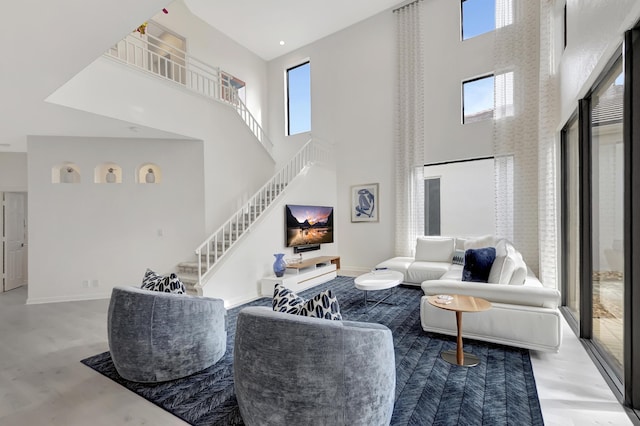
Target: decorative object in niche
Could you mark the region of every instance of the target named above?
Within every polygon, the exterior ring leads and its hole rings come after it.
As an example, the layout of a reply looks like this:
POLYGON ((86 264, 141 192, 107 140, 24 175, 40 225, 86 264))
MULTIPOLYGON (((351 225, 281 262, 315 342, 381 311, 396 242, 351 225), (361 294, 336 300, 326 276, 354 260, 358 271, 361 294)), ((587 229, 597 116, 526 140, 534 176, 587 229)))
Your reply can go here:
POLYGON ((81 177, 80 168, 74 163, 67 161, 56 164, 51 167, 51 182, 56 184, 63 183, 80 183, 81 177))
POLYGON ((116 181, 116 176, 114 173, 114 169, 109 167, 108 172, 106 175, 106 182, 109 183, 115 183, 116 181))
POLYGON ((107 183, 108 184, 118 184, 122 183, 122 169, 117 163, 113 162, 105 162, 97 165, 94 169, 94 183, 101 184, 107 183))
POLYGON ((143 184, 161 184, 163 175, 162 174, 162 169, 157 164, 149 162, 138 164, 136 170, 136 174, 137 182, 143 184))
POLYGON ((73 183, 74 179, 73 173, 74 171, 75 170, 71 167, 67 167, 66 166, 65 171, 62 176, 63 176, 63 183, 73 183))
POLYGON ((79 177, 77 170, 70 166, 67 166, 61 171, 62 183, 75 183, 80 182, 78 181, 80 180, 75 177, 79 177))
POLYGON ((145 182, 148 183, 155 183, 155 176, 154 172, 152 168, 148 168, 147 172, 145 176, 145 182))

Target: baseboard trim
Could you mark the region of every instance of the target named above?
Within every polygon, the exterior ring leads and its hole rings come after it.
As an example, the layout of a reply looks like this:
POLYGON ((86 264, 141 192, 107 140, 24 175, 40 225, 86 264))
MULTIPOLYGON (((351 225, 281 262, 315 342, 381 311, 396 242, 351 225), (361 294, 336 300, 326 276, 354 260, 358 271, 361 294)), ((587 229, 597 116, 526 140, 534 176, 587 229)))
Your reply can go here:
POLYGON ((111 295, 110 291, 108 294, 77 295, 71 296, 41 297, 43 298, 27 298, 26 304, 29 305, 53 303, 83 301, 96 300, 109 299, 111 295))

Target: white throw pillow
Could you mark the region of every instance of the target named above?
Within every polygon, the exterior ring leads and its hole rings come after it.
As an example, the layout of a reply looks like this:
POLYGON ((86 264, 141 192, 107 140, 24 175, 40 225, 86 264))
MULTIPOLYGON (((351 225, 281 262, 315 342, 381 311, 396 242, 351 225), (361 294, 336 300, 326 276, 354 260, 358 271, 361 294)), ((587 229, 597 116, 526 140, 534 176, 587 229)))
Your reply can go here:
POLYGON ((465 249, 465 244, 467 240, 466 238, 456 237, 455 240, 455 250, 460 250, 464 251, 465 249))
POLYGON ((515 266, 509 282, 510 285, 523 285, 525 282, 527 274, 527 267, 520 253, 516 251, 514 258, 515 262, 515 266))
POLYGON ((510 284, 511 278, 516 267, 516 262, 515 255, 508 255, 505 259, 501 274, 498 282, 501 284, 510 284))
POLYGON ((508 255, 507 250, 507 244, 506 240, 502 239, 497 242, 495 246, 496 252, 496 257, 490 271, 488 279, 488 283, 502 283, 501 279, 506 260, 508 255))
POLYGON ((417 261, 444 262, 452 263, 451 262, 454 250, 454 238, 430 237, 417 237, 415 259, 417 261))
POLYGON ((467 239, 464 244, 464 250, 471 249, 475 249, 487 247, 495 247, 495 238, 491 235, 487 235, 485 236, 479 237, 472 239, 467 239))

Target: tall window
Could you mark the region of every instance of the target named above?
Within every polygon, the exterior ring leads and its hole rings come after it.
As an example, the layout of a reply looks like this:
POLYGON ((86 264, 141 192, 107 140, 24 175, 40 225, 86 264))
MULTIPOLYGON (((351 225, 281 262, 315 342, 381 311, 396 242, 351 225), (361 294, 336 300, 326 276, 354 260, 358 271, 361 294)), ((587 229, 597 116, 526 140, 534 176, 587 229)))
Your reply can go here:
POLYGON ((286 91, 286 101, 287 135, 293 135, 311 131, 310 76, 310 63, 309 61, 286 70, 286 80, 287 84, 286 91))
POLYGON ((579 128, 578 116, 576 115, 562 131, 563 157, 563 186, 564 192, 563 213, 562 217, 565 236, 563 240, 564 262, 564 302, 567 308, 577 321, 580 314, 580 206, 580 161, 579 128))
POLYGON ((623 312, 624 290, 624 202, 623 119, 622 114, 623 108, 624 78, 621 58, 591 96, 591 183, 591 229, 592 233, 591 250, 592 274, 592 337, 609 359, 610 364, 621 377, 623 360, 623 312))
POLYGON ((625 139, 625 86, 622 55, 619 55, 586 98, 580 100, 577 117, 570 120, 562 132, 563 176, 563 268, 564 272, 563 293, 564 312, 580 337, 585 339, 588 348, 605 368, 613 383, 621 383, 626 364, 624 348, 633 341, 625 341, 625 303, 626 291, 630 286, 626 275, 625 240, 629 237, 624 221, 632 219, 633 213, 625 210, 625 194, 630 193, 625 183, 627 143, 625 139))
POLYGON ((463 82, 463 123, 470 123, 493 118, 494 104, 494 76, 490 75, 463 82))
POLYGON ((473 37, 492 31, 496 28, 495 0, 461 0, 461 26, 462 40, 466 40, 473 37))

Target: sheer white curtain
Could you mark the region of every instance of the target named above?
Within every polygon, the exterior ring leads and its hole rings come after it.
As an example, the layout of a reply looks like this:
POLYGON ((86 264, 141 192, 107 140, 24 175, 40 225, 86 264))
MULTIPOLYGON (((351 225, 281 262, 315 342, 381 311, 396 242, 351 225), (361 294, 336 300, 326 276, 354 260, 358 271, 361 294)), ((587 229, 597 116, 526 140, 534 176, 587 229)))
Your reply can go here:
POLYGON ((546 286, 557 287, 558 283, 558 221, 559 213, 557 203, 557 170, 558 134, 559 98, 558 81, 555 71, 553 22, 554 0, 541 0, 540 5, 540 78, 539 97, 540 101, 539 124, 539 234, 540 260, 539 277, 546 286))
POLYGON ((538 157, 539 45, 539 1, 496 0, 496 24, 494 53, 495 73, 494 143, 495 167, 495 186, 496 234, 512 241, 533 271, 537 274, 539 262, 538 251, 538 157))
POLYGON ((396 172, 395 180, 396 198, 396 233, 395 250, 397 256, 409 256, 413 254, 416 236, 424 234, 424 186, 423 175, 424 153, 424 62, 422 24, 422 1, 418 0, 394 11, 397 31, 397 62, 398 70, 395 112, 395 150, 396 172))

